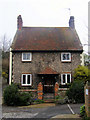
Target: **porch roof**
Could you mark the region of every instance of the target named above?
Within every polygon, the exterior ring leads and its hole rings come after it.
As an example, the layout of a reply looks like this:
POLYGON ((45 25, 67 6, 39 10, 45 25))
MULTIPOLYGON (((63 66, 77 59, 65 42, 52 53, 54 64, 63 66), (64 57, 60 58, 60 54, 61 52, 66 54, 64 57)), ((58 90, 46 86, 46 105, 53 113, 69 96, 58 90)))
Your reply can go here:
POLYGON ((60 74, 51 68, 49 67, 48 67, 46 68, 39 73, 37 74, 60 74))

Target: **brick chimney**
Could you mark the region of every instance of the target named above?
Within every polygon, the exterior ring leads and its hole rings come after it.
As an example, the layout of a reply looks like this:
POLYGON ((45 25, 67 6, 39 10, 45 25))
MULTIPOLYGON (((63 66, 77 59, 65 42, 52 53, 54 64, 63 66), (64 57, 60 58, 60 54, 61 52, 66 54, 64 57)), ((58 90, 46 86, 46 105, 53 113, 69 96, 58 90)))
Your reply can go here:
POLYGON ((69 27, 73 29, 75 28, 74 21, 74 16, 70 16, 69 23, 69 27))
POLYGON ((17 29, 20 30, 22 29, 23 23, 21 15, 20 14, 17 18, 17 29))

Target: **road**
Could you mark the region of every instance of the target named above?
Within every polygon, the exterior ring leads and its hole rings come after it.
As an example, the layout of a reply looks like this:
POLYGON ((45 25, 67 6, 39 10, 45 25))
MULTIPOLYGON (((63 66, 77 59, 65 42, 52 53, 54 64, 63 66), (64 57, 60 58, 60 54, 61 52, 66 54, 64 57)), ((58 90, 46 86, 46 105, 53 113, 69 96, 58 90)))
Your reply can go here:
POLYGON ((69 104, 69 107, 68 104, 63 104, 65 105, 57 105, 47 106, 47 105, 43 107, 36 107, 32 108, 28 107, 10 107, 4 106, 2 107, 3 111, 3 118, 46 118, 48 119, 57 115, 62 114, 73 114, 74 111, 75 114, 79 114, 80 112, 80 106, 84 105, 82 104, 69 104))

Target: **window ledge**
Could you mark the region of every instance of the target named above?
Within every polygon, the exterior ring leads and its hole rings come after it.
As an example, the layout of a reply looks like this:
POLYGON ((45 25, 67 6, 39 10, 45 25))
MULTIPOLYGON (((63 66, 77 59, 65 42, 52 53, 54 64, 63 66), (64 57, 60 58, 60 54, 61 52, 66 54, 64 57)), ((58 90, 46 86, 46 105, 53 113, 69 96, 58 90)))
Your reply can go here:
POLYGON ((30 84, 24 84, 26 85, 21 85, 22 87, 29 86, 33 86, 31 84, 29 85, 30 84))
POLYGON ((57 90, 61 91, 65 91, 69 89, 70 88, 60 88, 57 90))
POLYGON ((22 90, 19 89, 20 92, 36 92, 38 90, 34 89, 20 89, 22 90))
POLYGON ((60 61, 63 63, 71 63, 71 61, 60 61))
POLYGON ((22 61, 22 63, 31 63, 33 61, 22 61))

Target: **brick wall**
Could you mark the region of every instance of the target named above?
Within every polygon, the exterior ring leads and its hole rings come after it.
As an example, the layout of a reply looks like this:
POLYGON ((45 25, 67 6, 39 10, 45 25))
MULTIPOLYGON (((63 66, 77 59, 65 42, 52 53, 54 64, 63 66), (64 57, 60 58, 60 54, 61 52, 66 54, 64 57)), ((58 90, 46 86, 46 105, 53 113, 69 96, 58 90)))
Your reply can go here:
POLYGON ((58 94, 59 84, 56 82, 55 85, 55 98, 58 94))
POLYGON ((85 107, 87 116, 90 117, 90 83, 87 82, 85 88, 85 107))
POLYGON ((38 84, 38 92, 37 90, 38 94, 38 99, 42 100, 43 98, 43 86, 41 82, 38 84))

